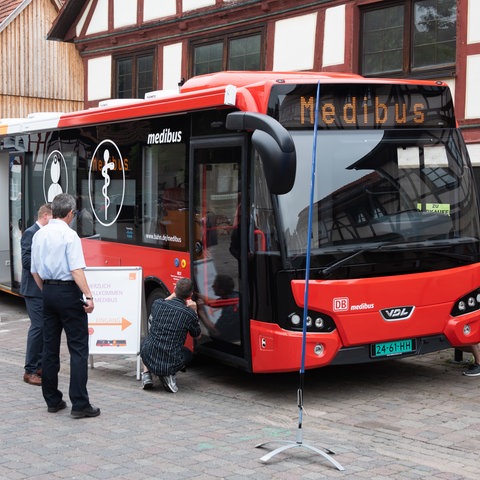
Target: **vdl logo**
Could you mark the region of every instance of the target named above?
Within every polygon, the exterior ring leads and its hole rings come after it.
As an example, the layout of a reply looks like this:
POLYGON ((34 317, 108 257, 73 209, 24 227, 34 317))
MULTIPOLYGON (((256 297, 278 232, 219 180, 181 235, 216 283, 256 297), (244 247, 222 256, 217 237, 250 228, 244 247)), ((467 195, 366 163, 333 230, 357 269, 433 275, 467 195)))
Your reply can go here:
POLYGON ((411 317, 415 308, 414 306, 402 306, 398 307, 387 308, 379 311, 383 319, 390 322, 394 321, 405 320, 411 317))
POLYGON ((88 181, 90 205, 95 216, 99 223, 107 227, 115 223, 121 212, 123 205, 126 185, 124 160, 118 147, 112 140, 106 139, 99 143, 93 154, 90 164, 88 181), (121 179, 118 178, 121 171, 121 179), (116 202, 112 205, 112 201, 116 202))

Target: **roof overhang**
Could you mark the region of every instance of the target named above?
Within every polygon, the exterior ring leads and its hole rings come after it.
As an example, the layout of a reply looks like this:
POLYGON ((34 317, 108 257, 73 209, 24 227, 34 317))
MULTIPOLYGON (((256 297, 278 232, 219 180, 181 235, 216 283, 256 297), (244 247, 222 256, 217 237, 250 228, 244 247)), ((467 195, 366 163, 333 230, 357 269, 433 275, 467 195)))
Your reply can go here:
POLYGON ((69 42, 73 42, 73 37, 70 33, 74 24, 82 11, 88 0, 67 0, 61 9, 50 30, 47 34, 47 40, 52 40, 69 42))

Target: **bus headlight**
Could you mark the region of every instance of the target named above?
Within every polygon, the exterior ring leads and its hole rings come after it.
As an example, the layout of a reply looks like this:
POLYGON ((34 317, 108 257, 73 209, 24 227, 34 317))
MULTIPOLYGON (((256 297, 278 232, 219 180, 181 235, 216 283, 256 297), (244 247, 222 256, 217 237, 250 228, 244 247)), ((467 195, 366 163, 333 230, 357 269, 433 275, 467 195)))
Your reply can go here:
POLYGON ((296 314, 292 314, 290 318, 292 325, 296 326, 300 325, 301 321, 301 319, 300 315, 296 314))
POLYGON ((457 316, 469 313, 476 311, 480 309, 480 290, 478 287, 477 289, 458 299, 454 304, 451 313, 452 316, 457 316))
POLYGON ((321 344, 316 344, 314 348, 314 354, 318 356, 319 356, 323 355, 324 351, 324 346, 321 344))
MULTIPOLYGON (((311 310, 309 310, 305 319, 308 331, 314 333, 325 333, 335 331, 336 326, 332 318, 325 314, 311 310)), ((291 311, 286 318, 287 321, 279 322, 280 326, 288 330, 299 331, 303 329, 303 321, 305 313, 299 311, 291 311)))
POLYGON ((319 317, 318 316, 315 320, 315 327, 318 329, 322 329, 324 325, 324 321, 323 318, 319 317))
POLYGON ((465 336, 468 336, 471 332, 471 328, 469 324, 466 324, 463 328, 463 332, 465 336))

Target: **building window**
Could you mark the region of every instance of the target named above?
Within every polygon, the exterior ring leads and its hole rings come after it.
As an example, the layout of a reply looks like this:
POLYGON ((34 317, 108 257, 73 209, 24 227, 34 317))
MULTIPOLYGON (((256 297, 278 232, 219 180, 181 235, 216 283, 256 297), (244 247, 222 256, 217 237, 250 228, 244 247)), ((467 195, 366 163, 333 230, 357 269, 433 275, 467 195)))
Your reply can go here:
POLYGON ((427 71, 438 70, 451 67, 455 64, 456 56, 456 0, 404 0, 377 8, 366 8, 361 11, 362 32, 361 37, 361 71, 363 75, 407 75, 420 76, 427 71))
POLYGON ((261 39, 260 35, 254 35, 254 36, 231 39, 229 42, 228 69, 231 70, 260 70, 261 48, 261 39))
POLYGON ((215 72, 223 70, 260 70, 263 68, 262 47, 262 35, 258 33, 245 36, 229 36, 207 43, 193 45, 192 75, 197 75, 215 72))
POLYGON ((116 58, 116 76, 115 81, 117 98, 144 98, 145 93, 154 90, 154 76, 155 72, 154 68, 153 53, 141 53, 143 54, 133 55, 128 57, 116 58))
POLYGON ((222 70, 223 60, 223 43, 213 43, 210 44, 194 47, 194 75, 198 75, 222 70))

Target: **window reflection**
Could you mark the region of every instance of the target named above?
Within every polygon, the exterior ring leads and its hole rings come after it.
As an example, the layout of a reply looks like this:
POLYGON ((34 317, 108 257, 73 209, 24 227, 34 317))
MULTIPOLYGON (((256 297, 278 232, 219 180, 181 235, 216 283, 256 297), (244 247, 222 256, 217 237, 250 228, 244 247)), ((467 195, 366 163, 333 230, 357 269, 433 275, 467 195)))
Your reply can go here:
POLYGON ((187 233, 188 211, 186 182, 185 175, 185 144, 168 144, 166 145, 157 145, 145 147, 143 151, 143 166, 142 215, 143 220, 142 231, 143 242, 177 250, 184 250, 188 248, 187 233))

